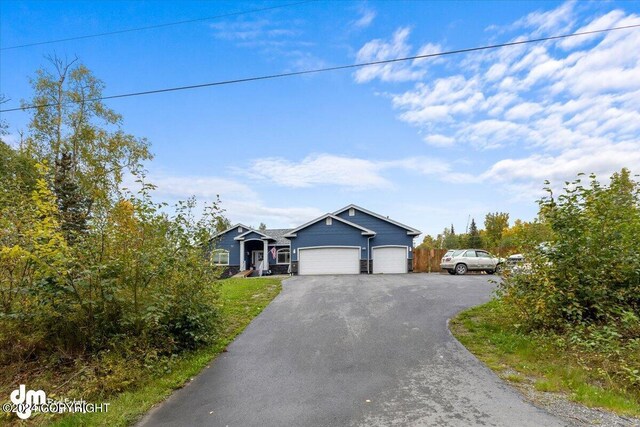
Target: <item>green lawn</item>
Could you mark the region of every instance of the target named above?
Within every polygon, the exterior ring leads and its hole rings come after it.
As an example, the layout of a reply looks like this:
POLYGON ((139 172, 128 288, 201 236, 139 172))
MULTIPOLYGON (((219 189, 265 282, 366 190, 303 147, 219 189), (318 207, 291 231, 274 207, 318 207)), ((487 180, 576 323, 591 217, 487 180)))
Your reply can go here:
POLYGON ((584 362, 584 355, 574 353, 570 350, 563 350, 548 337, 528 334, 519 331, 507 321, 499 301, 494 300, 488 303, 465 311, 457 315, 450 323, 450 330, 463 345, 504 379, 517 386, 524 382, 532 384, 537 390, 564 393, 571 399, 587 406, 604 408, 623 415, 640 416, 640 395, 620 389, 615 383, 605 381, 597 374, 600 366, 584 362))
POLYGON ((281 291, 281 280, 274 278, 249 278, 247 279, 229 279, 222 282, 220 291, 222 307, 223 329, 220 339, 213 346, 183 355, 172 367, 171 371, 162 377, 150 378, 137 388, 122 393, 109 400, 110 405, 107 414, 74 414, 55 421, 52 425, 59 426, 127 426, 137 421, 154 405, 164 400, 176 389, 180 388, 213 360, 270 302, 281 291))

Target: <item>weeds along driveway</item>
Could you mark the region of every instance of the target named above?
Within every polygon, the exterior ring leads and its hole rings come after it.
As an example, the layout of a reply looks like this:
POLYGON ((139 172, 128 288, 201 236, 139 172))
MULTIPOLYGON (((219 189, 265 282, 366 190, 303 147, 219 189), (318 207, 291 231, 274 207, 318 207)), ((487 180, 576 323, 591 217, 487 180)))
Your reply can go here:
POLYGON ((486 275, 456 276, 433 274, 406 274, 400 275, 313 276, 291 278, 283 282, 283 291, 249 326, 223 354, 188 385, 148 414, 141 424, 147 426, 388 426, 448 425, 453 426, 483 425, 494 426, 549 426, 564 425, 559 420, 526 402, 456 341, 447 328, 447 320, 461 310, 490 300, 494 286, 486 275))

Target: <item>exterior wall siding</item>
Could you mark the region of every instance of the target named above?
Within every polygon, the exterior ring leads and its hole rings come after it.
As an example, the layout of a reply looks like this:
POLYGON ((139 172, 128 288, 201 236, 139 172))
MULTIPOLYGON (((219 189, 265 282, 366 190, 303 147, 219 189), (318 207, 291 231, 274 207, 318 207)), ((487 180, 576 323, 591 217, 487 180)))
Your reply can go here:
MULTIPOLYGON (((346 210, 338 215, 341 218, 376 232, 376 236, 371 239, 371 247, 377 246, 394 245, 400 245, 413 248, 413 236, 407 235, 407 230, 403 228, 355 209, 355 216, 349 216, 349 210, 346 210)), ((412 260, 413 254, 412 249, 409 253, 408 258, 412 260)))
POLYGON ((269 265, 271 270, 275 269, 272 267, 286 267, 284 268, 288 270, 289 264, 277 264, 277 252, 275 258, 271 253, 272 248, 276 247, 276 251, 282 249, 288 248, 290 249, 288 245, 269 245, 268 250, 269 250, 268 257, 269 265))
POLYGON ((366 251, 367 245, 367 236, 361 235, 362 231, 334 219, 331 226, 326 224, 324 219, 297 232, 297 237, 290 237, 292 253, 291 252, 292 261, 298 261, 298 248, 321 246, 359 246, 361 249, 360 259, 367 259, 366 251))
POLYGON ((235 241, 234 238, 247 231, 243 226, 243 232, 238 232, 238 227, 233 229, 222 235, 217 237, 214 241, 215 248, 219 249, 223 249, 229 251, 229 266, 239 266, 240 264, 239 241, 235 241))
MULTIPOLYGON (((355 216, 349 216, 349 209, 337 215, 341 218, 376 232, 376 237, 363 236, 360 230, 334 219, 331 225, 327 225, 324 219, 297 232, 297 237, 290 238, 291 245, 279 245, 269 244, 267 257, 269 262, 269 268, 273 274, 289 274, 289 264, 277 264, 277 256, 272 256, 271 249, 275 247, 276 249, 291 248, 291 273, 298 274, 298 249, 306 247, 337 246, 360 246, 360 269, 361 273, 373 272, 373 262, 370 254, 367 250, 377 246, 398 245, 410 248, 407 261, 408 271, 413 271, 413 236, 407 235, 407 230, 403 228, 361 211, 355 208, 355 216)), ((233 239, 249 230, 243 226, 240 233, 236 227, 220 236, 213 243, 217 248, 229 251, 229 266, 223 266, 222 277, 229 277, 239 272, 240 262, 240 242, 233 239)), ((244 236, 246 250, 262 250, 262 236, 254 231, 244 236)), ((245 255, 249 264, 251 257, 245 255)))

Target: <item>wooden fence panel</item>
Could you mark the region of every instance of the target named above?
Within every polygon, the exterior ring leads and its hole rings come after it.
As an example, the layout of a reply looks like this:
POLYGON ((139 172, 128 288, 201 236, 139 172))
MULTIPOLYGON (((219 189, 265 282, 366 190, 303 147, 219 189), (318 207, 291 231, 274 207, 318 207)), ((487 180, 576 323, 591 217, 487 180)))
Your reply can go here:
MULTIPOLYGON (((447 251, 447 249, 414 249, 413 254, 413 272, 424 272, 428 273, 433 272, 440 272, 440 260, 447 251)), ((501 248, 494 248, 488 249, 488 252, 500 257, 504 257, 517 252, 517 248, 507 247, 503 247, 501 248)))

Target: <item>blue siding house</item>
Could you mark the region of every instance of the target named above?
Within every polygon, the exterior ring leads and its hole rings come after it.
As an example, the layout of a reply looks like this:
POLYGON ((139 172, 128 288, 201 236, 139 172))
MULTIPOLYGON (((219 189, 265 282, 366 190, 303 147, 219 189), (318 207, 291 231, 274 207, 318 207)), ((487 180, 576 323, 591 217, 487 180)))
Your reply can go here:
POLYGON ((242 224, 238 224, 214 236, 212 255, 213 262, 225 267, 225 277, 244 270, 254 270, 259 274, 290 274, 312 275, 319 274, 404 273, 412 271, 413 239, 421 233, 420 231, 355 205, 349 205, 339 210, 324 215, 293 229, 269 229, 262 231, 255 230, 242 224))

